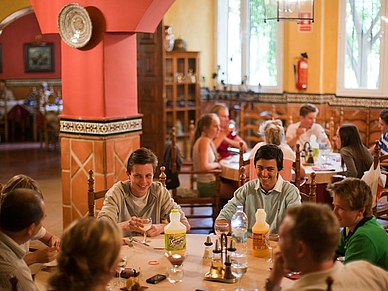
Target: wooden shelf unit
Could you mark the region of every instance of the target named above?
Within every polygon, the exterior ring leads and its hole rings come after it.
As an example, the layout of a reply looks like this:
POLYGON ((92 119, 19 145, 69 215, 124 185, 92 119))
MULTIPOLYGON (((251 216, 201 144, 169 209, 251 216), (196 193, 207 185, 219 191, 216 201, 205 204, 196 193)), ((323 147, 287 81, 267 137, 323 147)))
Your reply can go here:
POLYGON ((197 121, 200 116, 200 97, 199 74, 199 52, 183 51, 174 51, 170 52, 166 52, 165 59, 164 91, 165 97, 164 110, 166 119, 165 140, 169 139, 171 134, 171 128, 175 125, 177 136, 177 143, 180 148, 182 157, 186 159, 191 156, 190 127, 190 120, 197 121))

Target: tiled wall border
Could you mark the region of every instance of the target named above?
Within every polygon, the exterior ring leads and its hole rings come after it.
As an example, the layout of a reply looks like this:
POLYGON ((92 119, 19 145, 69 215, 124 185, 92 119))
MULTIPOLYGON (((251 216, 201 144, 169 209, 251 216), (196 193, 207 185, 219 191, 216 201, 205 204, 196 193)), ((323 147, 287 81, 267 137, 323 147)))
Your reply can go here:
POLYGON ((292 93, 272 94, 249 92, 215 91, 210 91, 203 88, 201 90, 201 98, 204 100, 212 100, 244 102, 271 103, 304 103, 306 102, 318 104, 328 104, 332 106, 367 107, 376 108, 388 108, 388 98, 362 97, 341 97, 334 94, 296 94, 292 93))
POLYGON ((68 134, 102 136, 110 136, 112 135, 129 133, 140 132, 142 131, 142 119, 139 117, 131 117, 133 118, 123 119, 122 118, 115 120, 76 120, 64 118, 60 120, 60 132, 68 134))

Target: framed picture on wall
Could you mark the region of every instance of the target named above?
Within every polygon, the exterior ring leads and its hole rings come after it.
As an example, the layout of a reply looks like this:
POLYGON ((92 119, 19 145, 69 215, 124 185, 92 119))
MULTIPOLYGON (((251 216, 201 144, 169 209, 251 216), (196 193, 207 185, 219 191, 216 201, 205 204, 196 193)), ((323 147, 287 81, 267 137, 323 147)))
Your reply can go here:
POLYGON ((0 43, 0 73, 2 73, 2 46, 0 43))
POLYGON ((24 54, 25 72, 54 72, 54 47, 53 43, 45 43, 39 44, 26 43, 24 46, 24 54))

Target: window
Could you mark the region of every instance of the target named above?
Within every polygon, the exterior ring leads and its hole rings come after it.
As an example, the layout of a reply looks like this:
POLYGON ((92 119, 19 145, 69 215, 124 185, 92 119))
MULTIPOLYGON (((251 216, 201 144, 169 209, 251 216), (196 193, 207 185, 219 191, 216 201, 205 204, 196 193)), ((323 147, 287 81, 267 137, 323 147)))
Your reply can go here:
POLYGON ((386 80, 388 76, 387 66, 388 56, 387 48, 387 41, 384 34, 387 24, 387 7, 384 0, 347 0, 345 1, 339 1, 339 22, 338 63, 338 72, 337 95, 350 96, 374 96, 379 97, 388 94, 388 88, 386 80))
POLYGON ((283 90, 282 85, 283 81, 282 66, 283 45, 282 38, 283 31, 281 22, 271 21, 264 23, 264 0, 218 0, 218 25, 217 29, 218 33, 217 49, 218 63, 218 82, 226 85, 228 89, 239 90, 249 90, 276 93, 281 93, 283 90))

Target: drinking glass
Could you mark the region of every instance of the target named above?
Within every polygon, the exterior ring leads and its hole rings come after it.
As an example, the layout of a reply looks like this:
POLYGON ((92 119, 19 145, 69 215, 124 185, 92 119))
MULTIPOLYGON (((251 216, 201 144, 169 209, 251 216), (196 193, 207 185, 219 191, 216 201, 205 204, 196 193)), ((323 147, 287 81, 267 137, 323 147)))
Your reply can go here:
POLYGON ((180 282, 181 282, 184 274, 183 267, 183 263, 186 258, 187 258, 188 254, 187 252, 183 255, 179 254, 175 254, 169 251, 165 253, 166 258, 168 259, 171 264, 166 270, 167 276, 169 282, 174 284, 180 282))
POLYGON ((217 222, 216 220, 215 225, 215 232, 219 239, 223 233, 226 235, 228 235, 229 231, 229 223, 227 222, 217 222))
POLYGON ((245 291, 245 289, 241 287, 241 281, 243 276, 247 271, 248 265, 246 256, 240 256, 238 257, 234 257, 232 260, 231 269, 232 273, 238 280, 238 288, 237 288, 233 291, 245 291))
POLYGON ((127 263, 127 256, 123 255, 120 255, 120 258, 117 266, 116 267, 116 271, 118 274, 118 280, 115 285, 121 287, 125 287, 126 285, 126 283, 125 282, 121 282, 121 272, 124 271, 127 263))
POLYGON ((152 218, 148 217, 146 218, 142 218, 142 221, 143 227, 139 227, 144 233, 144 237, 142 242, 145 243, 147 242, 146 235, 146 231, 150 229, 152 225, 152 218))
POLYGON ((274 233, 269 233, 265 236, 265 240, 269 250, 270 250, 270 258, 266 260, 268 261, 266 262, 273 262, 273 251, 277 246, 279 239, 279 235, 274 233))

